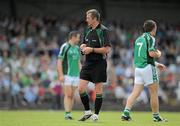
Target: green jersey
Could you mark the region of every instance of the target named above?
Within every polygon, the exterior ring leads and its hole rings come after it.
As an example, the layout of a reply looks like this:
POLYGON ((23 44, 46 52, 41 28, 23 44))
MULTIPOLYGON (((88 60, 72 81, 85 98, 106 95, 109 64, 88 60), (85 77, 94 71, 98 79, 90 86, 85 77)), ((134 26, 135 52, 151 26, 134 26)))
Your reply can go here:
POLYGON ((61 46, 60 51, 58 57, 59 58, 62 60, 63 74, 71 76, 79 76, 79 70, 80 72, 79 64, 80 56, 79 47, 76 45, 70 45, 69 43, 65 43, 61 46))
POLYGON ((142 68, 146 67, 149 64, 153 64, 151 65, 155 66, 155 58, 149 56, 149 52, 152 51, 156 51, 155 44, 155 38, 148 33, 143 33, 143 35, 142 35, 136 39, 134 47, 134 61, 135 67, 142 68))

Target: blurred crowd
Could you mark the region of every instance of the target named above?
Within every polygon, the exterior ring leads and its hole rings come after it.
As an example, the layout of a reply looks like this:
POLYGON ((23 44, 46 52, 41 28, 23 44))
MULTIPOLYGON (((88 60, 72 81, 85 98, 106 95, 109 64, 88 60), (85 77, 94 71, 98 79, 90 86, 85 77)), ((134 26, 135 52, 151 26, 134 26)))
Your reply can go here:
MULTIPOLYGON (((0 102, 10 101, 12 107, 32 105, 42 105, 46 102, 52 103, 51 108, 54 109, 61 109, 61 98, 63 95, 63 91, 62 86, 57 79, 56 65, 57 55, 58 55, 60 46, 66 41, 67 34, 72 30, 78 30, 82 32, 83 28, 87 25, 82 20, 74 19, 62 20, 52 16, 41 17, 29 16, 21 18, 10 18, 2 15, 0 18, 0 102)), ((133 60, 133 45, 136 38, 142 33, 140 28, 142 24, 128 24, 117 21, 107 21, 103 22, 110 30, 109 37, 112 45, 112 49, 108 57, 108 80, 104 87, 106 99, 109 100, 115 99, 123 104, 132 90, 134 73, 133 60)), ((165 64, 167 68, 166 72, 159 73, 160 79, 159 97, 162 104, 166 104, 174 106, 179 105, 180 101, 180 28, 180 24, 169 24, 162 22, 158 22, 158 30, 156 38, 157 46, 162 52, 162 57, 158 61, 165 64)), ((149 100, 148 90, 145 88, 137 102, 139 104, 147 104, 149 100)), ((92 86, 91 85, 89 91, 93 101, 94 97, 92 90, 92 86)), ((78 100, 78 94, 77 96, 77 102, 78 100)))

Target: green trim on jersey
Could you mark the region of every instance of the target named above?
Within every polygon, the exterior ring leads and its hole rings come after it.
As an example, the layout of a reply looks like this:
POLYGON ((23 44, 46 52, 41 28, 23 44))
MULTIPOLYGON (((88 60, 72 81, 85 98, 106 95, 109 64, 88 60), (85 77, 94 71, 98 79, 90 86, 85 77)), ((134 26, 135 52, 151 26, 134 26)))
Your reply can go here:
POLYGON ((61 46, 60 51, 58 57, 59 58, 63 61, 62 62, 63 74, 65 74, 66 76, 68 69, 67 56, 67 51, 69 50, 70 46, 70 44, 66 42, 67 43, 65 43, 61 46))
POLYGON ((75 76, 79 76, 79 72, 80 72, 79 68, 79 64, 80 56, 79 47, 76 45, 71 46, 73 45, 71 45, 67 42, 65 43, 61 46, 60 51, 58 57, 59 58, 62 60, 63 73, 64 75, 75 76))
POLYGON ((105 46, 104 45, 104 40, 103 33, 102 29, 99 28, 97 29, 96 30, 99 40, 101 47, 105 46))
POLYGON ((155 67, 156 66, 151 66, 152 72, 153 77, 152 75, 153 78, 153 82, 159 82, 157 71, 155 67))
POLYGON ((156 50, 155 45, 155 39, 148 33, 144 33, 144 34, 137 38, 135 42, 134 49, 134 61, 135 67, 139 68, 143 68, 147 66, 149 64, 153 65, 154 67, 155 65, 155 58, 149 56, 149 52, 151 51, 155 51, 156 50))

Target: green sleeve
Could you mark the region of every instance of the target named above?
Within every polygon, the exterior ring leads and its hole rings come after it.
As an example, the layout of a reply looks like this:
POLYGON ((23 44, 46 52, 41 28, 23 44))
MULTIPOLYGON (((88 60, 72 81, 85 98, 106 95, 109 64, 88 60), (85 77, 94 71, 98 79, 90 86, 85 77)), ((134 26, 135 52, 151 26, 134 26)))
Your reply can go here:
POLYGON ((148 45, 148 49, 149 53, 151 51, 156 51, 155 44, 155 38, 154 40, 151 36, 147 36, 148 45))
POLYGON ((63 60, 65 56, 65 51, 67 48, 67 44, 66 43, 64 44, 60 47, 59 55, 58 53, 58 58, 63 60))

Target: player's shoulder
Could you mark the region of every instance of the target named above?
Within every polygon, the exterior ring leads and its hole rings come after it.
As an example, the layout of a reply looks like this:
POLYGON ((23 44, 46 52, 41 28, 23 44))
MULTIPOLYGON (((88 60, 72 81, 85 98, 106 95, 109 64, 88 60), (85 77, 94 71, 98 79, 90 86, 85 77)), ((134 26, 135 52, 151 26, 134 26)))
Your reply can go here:
POLYGON ((155 38, 149 34, 151 33, 145 33, 147 32, 143 33, 143 35, 145 38, 146 39, 149 41, 151 41, 155 38))
POLYGON ((137 37, 135 42, 137 42, 142 41, 140 42, 145 41, 145 34, 143 34, 137 37))
POLYGON ((66 42, 62 44, 60 48, 60 52, 63 52, 71 45, 67 42, 66 42))
POLYGON ((69 44, 70 43, 66 42, 62 44, 61 47, 61 48, 65 48, 69 46, 69 44))

